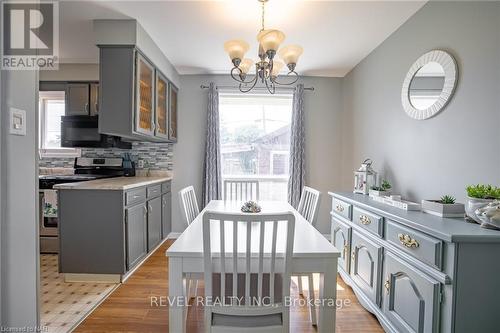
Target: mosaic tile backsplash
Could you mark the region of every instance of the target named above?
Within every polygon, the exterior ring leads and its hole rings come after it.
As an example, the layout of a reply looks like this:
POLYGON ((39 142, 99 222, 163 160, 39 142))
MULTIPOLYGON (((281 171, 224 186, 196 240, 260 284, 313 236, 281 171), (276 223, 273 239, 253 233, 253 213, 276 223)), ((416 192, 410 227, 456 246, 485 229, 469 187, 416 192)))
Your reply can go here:
MULTIPOLYGON (((165 170, 172 171, 173 167, 172 156, 173 158, 172 148, 172 144, 164 143, 134 142, 131 149, 107 148, 81 148, 82 157, 123 157, 123 153, 130 153, 132 160, 136 162, 136 167, 138 170, 137 163, 139 159, 144 160, 144 168, 152 170, 165 170)), ((74 164, 74 158, 49 158, 45 157, 39 159, 39 167, 52 168, 60 167, 67 168, 72 168, 74 164)))

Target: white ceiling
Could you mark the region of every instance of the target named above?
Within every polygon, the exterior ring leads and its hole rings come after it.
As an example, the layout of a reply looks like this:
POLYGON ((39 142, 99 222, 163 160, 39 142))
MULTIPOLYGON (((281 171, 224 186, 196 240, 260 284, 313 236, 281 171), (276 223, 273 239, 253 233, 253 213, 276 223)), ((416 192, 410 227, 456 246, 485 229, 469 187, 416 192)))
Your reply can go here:
MULTIPOLYGON (((228 73, 231 63, 222 46, 226 40, 237 38, 246 40, 252 47, 246 57, 256 58, 257 48, 256 35, 260 28, 260 4, 255 0, 234 0, 230 1, 64 1, 60 3, 60 52, 62 63, 97 63, 98 53, 93 41, 91 20, 98 18, 135 18, 153 38, 180 74, 228 73)), ((327 1, 270 0, 266 6, 266 28, 275 28, 283 31, 287 36, 284 44, 299 44, 305 49, 296 69, 302 75, 343 77, 348 72, 425 4, 426 1, 327 1)))

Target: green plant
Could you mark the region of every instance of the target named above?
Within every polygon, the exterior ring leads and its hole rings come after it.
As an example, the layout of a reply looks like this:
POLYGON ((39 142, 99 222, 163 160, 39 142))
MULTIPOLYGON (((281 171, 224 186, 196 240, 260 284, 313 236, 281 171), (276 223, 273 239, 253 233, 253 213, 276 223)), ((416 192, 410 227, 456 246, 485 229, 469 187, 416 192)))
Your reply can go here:
POLYGON ((371 189, 377 191, 386 191, 392 188, 391 184, 386 180, 382 180, 381 185, 379 186, 372 186, 371 189))
POLYGON ((457 201, 456 200, 453 196, 447 195, 445 195, 441 197, 440 202, 443 204, 453 204, 457 201))
POLYGON ((466 187, 466 190, 469 197, 483 199, 500 199, 500 187, 498 187, 490 185, 476 184, 478 185, 470 185, 466 187))

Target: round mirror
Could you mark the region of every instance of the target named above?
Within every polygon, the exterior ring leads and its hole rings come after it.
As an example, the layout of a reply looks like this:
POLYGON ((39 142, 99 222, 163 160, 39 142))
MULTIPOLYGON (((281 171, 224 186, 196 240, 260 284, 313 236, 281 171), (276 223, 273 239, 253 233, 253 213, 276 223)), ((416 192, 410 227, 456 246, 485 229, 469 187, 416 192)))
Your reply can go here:
POLYGON ((433 116, 443 109, 453 94, 456 85, 457 71, 456 63, 452 56, 444 51, 434 50, 423 55, 413 64, 408 73, 403 84, 402 93, 402 103, 406 113, 412 118, 421 120, 429 118, 433 116))
POLYGON ((418 70, 413 77, 410 84, 409 97, 412 106, 419 110, 424 110, 430 107, 437 102, 444 86, 445 73, 443 68, 438 62, 429 62, 418 70))

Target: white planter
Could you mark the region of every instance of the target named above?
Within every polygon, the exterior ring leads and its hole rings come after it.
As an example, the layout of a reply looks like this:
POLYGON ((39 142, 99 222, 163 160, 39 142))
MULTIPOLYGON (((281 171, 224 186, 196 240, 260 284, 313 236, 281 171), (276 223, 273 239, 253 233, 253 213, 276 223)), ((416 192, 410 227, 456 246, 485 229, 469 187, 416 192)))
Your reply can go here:
POLYGON ((390 190, 382 191, 370 189, 369 191, 369 195, 372 196, 389 196, 391 192, 390 190))
POLYGON ((483 222, 475 215, 475 210, 490 203, 494 201, 494 199, 483 199, 468 197, 468 199, 465 208, 467 216, 477 222, 481 224, 483 222))
POLYGON ((449 204, 444 204, 436 200, 422 200, 422 211, 434 215, 442 217, 463 217, 465 212, 464 204, 459 203, 449 204))

